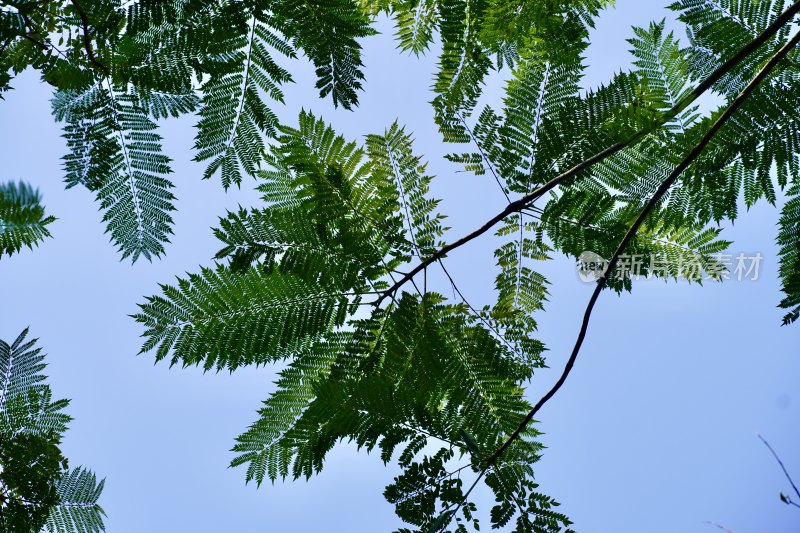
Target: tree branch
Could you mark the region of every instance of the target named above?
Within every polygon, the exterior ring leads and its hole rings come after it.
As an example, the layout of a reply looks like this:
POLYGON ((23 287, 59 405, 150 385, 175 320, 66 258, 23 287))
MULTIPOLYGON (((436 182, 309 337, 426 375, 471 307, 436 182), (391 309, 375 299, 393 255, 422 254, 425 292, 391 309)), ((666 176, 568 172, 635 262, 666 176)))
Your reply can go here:
POLYGON ((662 183, 628 231, 609 262, 605 271, 599 280, 587 306, 579 334, 571 354, 558 381, 535 405, 518 427, 505 442, 487 461, 485 469, 495 463, 500 457, 521 434, 542 406, 552 398, 565 382, 573 367, 586 335, 590 319, 597 300, 624 251, 648 216, 679 177, 698 157, 719 131, 777 65, 800 41, 800 33, 798 33, 775 53, 758 73, 717 119, 703 137, 667 178, 662 183))
POLYGON ((508 206, 477 229, 458 240, 446 245, 423 260, 415 267, 391 286, 382 297, 375 302, 379 306, 385 298, 394 293, 407 282, 430 265, 454 250, 484 234, 510 215, 521 211, 555 187, 571 179, 576 175, 622 150, 636 144, 652 132, 662 127, 670 120, 688 107, 737 65, 770 39, 800 11, 800 0, 798 0, 787 9, 768 27, 757 37, 717 69, 689 93, 676 103, 674 107, 660 116, 653 126, 639 130, 624 141, 616 143, 586 159, 528 194, 508 204, 508 206))
MULTIPOLYGON (((494 465, 515 440, 519 438, 538 411, 557 393, 570 374, 586 335, 590 319, 597 300, 625 249, 632 240, 650 213, 681 175, 698 157, 719 131, 774 68, 800 41, 800 33, 797 33, 773 55, 767 63, 715 121, 703 137, 668 177, 664 180, 628 231, 609 262, 605 271, 597 283, 586 309, 579 334, 572 352, 558 381, 534 406, 517 428, 508 438, 486 461, 477 478, 458 506, 463 504, 469 494, 488 469, 494 465)), ((455 511, 444 510, 451 513, 447 518, 447 522, 455 511)))
POLYGON ((71 0, 71 3, 75 9, 81 21, 83 29, 83 35, 84 47, 87 53, 89 59, 104 75, 108 76, 110 73, 106 66, 96 58, 91 42, 88 15, 77 0, 71 0))
POLYGON ((469 309, 474 317, 481 321, 487 328, 495 334, 496 338, 505 344, 517 357, 519 361, 524 361, 524 357, 519 353, 518 348, 506 339, 504 335, 471 304, 466 298, 455 282, 455 280, 445 266, 444 262, 440 259, 438 262, 442 270, 449 281, 454 292, 454 299, 456 294, 469 309))

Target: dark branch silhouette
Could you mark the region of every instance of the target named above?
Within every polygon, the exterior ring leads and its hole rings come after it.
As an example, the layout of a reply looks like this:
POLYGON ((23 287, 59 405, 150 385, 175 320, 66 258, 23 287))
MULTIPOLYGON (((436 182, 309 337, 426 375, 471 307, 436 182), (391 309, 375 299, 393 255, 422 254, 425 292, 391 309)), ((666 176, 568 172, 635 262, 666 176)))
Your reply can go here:
POLYGON ((648 216, 679 177, 701 154, 719 131, 777 65, 800 41, 799 32, 773 55, 767 63, 718 118, 704 136, 659 187, 628 231, 610 260, 605 271, 598 281, 586 309, 579 334, 572 352, 561 376, 554 386, 539 400, 517 429, 507 440, 487 461, 487 465, 494 464, 503 453, 527 426, 542 406, 553 397, 566 380, 574 364, 586 335, 591 315, 597 300, 622 255, 648 216))
POLYGON ((704 523, 713 527, 715 527, 724 531, 728 533, 735 533, 730 529, 722 525, 712 522, 708 521, 704 522, 704 523))
MULTIPOLYGON (((758 434, 758 438, 762 441, 769 450, 779 465, 794 491, 796 495, 800 498, 800 491, 782 461, 778 455, 766 439, 762 435, 758 434)), ((781 493, 781 500, 788 505, 792 505, 796 507, 800 508, 800 503, 794 501, 788 496, 781 493)))
POLYGON ((79 17, 83 28, 83 35, 84 47, 87 53, 89 60, 104 74, 108 76, 110 73, 109 69, 101 62, 97 59, 91 43, 91 39, 88 16, 86 12, 77 0, 70 0, 79 17))
POLYGON ((716 120, 702 138, 658 188, 628 231, 610 260, 605 271, 598 281, 585 311, 579 334, 571 354, 560 377, 553 387, 536 403, 517 428, 497 450, 487 459, 474 484, 480 480, 489 468, 495 464, 506 450, 518 439, 539 410, 556 394, 566 381, 576 361, 587 332, 592 313, 600 294, 605 287, 621 256, 651 212, 681 175, 701 154, 714 137, 776 66, 800 41, 800 33, 797 33, 778 50, 716 120))

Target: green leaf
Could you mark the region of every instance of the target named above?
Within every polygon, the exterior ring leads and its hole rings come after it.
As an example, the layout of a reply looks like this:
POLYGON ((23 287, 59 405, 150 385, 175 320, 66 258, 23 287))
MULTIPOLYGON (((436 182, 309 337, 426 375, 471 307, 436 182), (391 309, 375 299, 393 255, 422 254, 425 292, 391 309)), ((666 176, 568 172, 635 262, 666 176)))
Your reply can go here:
POLYGON ((261 165, 265 148, 263 137, 274 137, 278 123, 277 115, 264 103, 264 95, 283 103, 283 93, 280 86, 292 80, 289 72, 275 62, 269 51, 290 57, 296 56, 293 49, 265 20, 253 13, 244 26, 242 33, 231 35, 224 44, 225 53, 205 59, 202 69, 210 71, 209 79, 201 86, 202 97, 195 145, 197 162, 211 160, 203 176, 206 180, 220 170, 223 184, 226 188, 233 184, 240 185, 243 174, 254 175, 261 165))
POLYGON ((5 254, 11 255, 20 251, 24 245, 30 249, 46 238, 51 236, 47 226, 56 220, 53 216, 46 216, 44 208, 41 204, 41 197, 37 191, 28 185, 21 182, 17 184, 10 182, 5 184, 0 184, 0 258, 5 254))
POLYGON ((101 209, 106 211, 103 219, 114 243, 118 246, 123 258, 131 257, 133 263, 142 255, 149 260, 161 256, 171 233, 173 203, 174 197, 170 191, 173 185, 165 176, 171 172, 170 159, 161 152, 161 138, 155 131, 156 125, 149 117, 138 92, 134 87, 115 87, 109 82, 101 82, 82 92, 72 91, 58 92, 53 100, 53 110, 57 119, 66 122, 65 135, 70 152, 64 159, 68 187, 83 185, 95 193, 101 209))
POLYGON ((363 76, 362 71, 361 48, 358 39, 377 33, 369 25, 369 18, 359 10, 356 4, 350 0, 277 0, 271 8, 275 16, 275 24, 291 38, 294 45, 305 53, 315 66, 318 80, 316 85, 322 97, 331 95, 334 105, 350 109, 358 103, 358 92, 362 87, 363 76))
POLYGON ((106 515, 98 501, 104 487, 104 479, 98 482, 94 473, 84 468, 80 467, 64 474, 60 479, 57 485, 58 503, 52 507, 47 518, 46 529, 47 533, 99 533, 105 530, 103 519, 106 515))

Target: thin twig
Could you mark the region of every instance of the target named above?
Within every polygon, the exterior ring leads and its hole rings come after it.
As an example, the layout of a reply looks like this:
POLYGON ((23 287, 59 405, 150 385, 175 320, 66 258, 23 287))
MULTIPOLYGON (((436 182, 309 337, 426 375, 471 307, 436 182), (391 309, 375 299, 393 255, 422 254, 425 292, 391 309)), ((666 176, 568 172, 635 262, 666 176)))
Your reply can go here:
POLYGON ((506 339, 504 335, 487 319, 467 300, 462 292, 456 284, 454 279, 445 266, 443 260, 440 259, 438 262, 449 281, 454 292, 470 310, 473 315, 477 318, 505 344, 510 348, 520 361, 524 361, 523 357, 512 343, 506 339))
MULTIPOLYGON (((36 33, 32 22, 28 16, 23 12, 19 11, 28 32, 23 34, 21 36, 42 50, 46 50, 48 46, 41 41, 33 37, 36 33)), ((16 8, 19 10, 19 7, 16 8)))
POLYGON ((719 524, 708 521, 707 521, 703 523, 715 527, 724 531, 728 533, 734 533, 732 530, 719 524))
POLYGON ((757 437, 762 441, 772 454, 775 459, 781 468, 785 476, 791 485, 796 494, 800 499, 800 491, 794 482, 792 478, 780 458, 768 442, 762 435, 758 434, 757 433, 757 437))
MULTIPOLYGON (((651 242, 657 243, 676 248, 699 255, 703 255, 689 247, 650 235, 640 235, 639 237, 651 242)), ((587 224, 561 216, 555 216, 556 219, 580 228, 589 229, 605 233, 607 235, 612 235, 607 228, 603 228, 594 224, 587 224)), ((547 222, 543 217, 547 215, 545 211, 533 205, 522 212, 541 222, 547 222), (530 212, 526 211, 530 208, 530 212)))
MULTIPOLYGON (((20 6, 13 2, 9 2, 9 5, 16 8, 22 18, 28 32, 20 35, 21 37, 29 41, 42 50, 45 50, 49 47, 65 59, 67 58, 63 51, 62 51, 48 40, 42 41, 34 37, 34 35, 39 35, 29 17, 25 14, 20 6)), ((9 37, 0 50, 0 56, 2 53, 13 39, 9 37)), ((41 0, 39 3, 44 3, 41 0)))
POLYGON ((423 260, 407 274, 391 286, 378 301, 377 306, 387 297, 395 292, 403 285, 434 262, 444 257, 454 250, 484 234, 511 214, 521 211, 555 187, 568 181, 583 171, 621 151, 636 144, 651 133, 662 127, 670 120, 688 107, 731 70, 771 38, 800 11, 800 0, 794 3, 757 37, 717 69, 668 111, 663 113, 653 125, 640 130, 622 142, 618 142, 595 154, 562 173, 530 193, 510 203, 499 213, 471 233, 441 248, 423 260))
POLYGON ((453 502, 443 509, 440 515, 441 516, 447 515, 444 523, 437 528, 430 533, 437 533, 447 527, 451 519, 466 502, 471 493, 476 487, 486 472, 485 468, 478 473, 478 475, 461 499, 457 502, 453 502), (451 511, 452 505, 456 505, 455 509, 451 511))
MULTIPOLYGON (((517 428, 508 438, 487 460, 469 491, 459 503, 459 507, 464 503, 469 494, 488 469, 494 465, 502 455, 522 433, 542 406, 550 400, 564 384, 573 367, 588 330, 588 325, 596 302, 621 256, 647 217, 678 178, 698 157, 719 131, 774 68, 800 41, 800 33, 797 34, 778 50, 745 88, 740 93, 712 125, 703 137, 667 178, 662 183, 628 231, 609 262, 607 268, 598 282, 586 309, 579 334, 571 354, 558 381, 534 406, 517 428)), ((450 512, 449 507, 444 511, 453 514, 458 510, 450 512)))
POLYGON ((47 45, 28 34, 24 34, 21 36, 36 46, 41 50, 45 50, 47 49, 47 45))
POLYGON ((459 475, 460 478, 460 472, 472 465, 468 464, 462 466, 454 471, 446 473, 440 477, 430 482, 425 483, 422 487, 420 487, 404 498, 403 502, 414 497, 429 487, 431 487, 437 484, 442 480, 450 478, 454 475, 459 475))
POLYGON ((509 195, 492 163, 489 159, 472 130, 467 123, 461 112, 457 110, 455 113, 471 140, 477 149, 481 157, 490 171, 501 191, 505 197, 507 202, 511 202, 509 195))

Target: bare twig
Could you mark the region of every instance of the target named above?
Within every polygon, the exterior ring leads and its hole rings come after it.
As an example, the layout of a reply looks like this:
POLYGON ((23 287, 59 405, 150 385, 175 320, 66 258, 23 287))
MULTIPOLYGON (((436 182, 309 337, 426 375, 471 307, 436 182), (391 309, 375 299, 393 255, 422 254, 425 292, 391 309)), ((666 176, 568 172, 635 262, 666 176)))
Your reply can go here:
MULTIPOLYGON (((800 491, 780 458, 766 439, 761 435, 757 433, 757 436, 765 445, 769 450, 779 465, 783 472, 793 489, 795 493, 800 499, 800 491)), ((800 504, 796 503, 787 498, 788 503, 792 504, 800 508, 800 504)))
MULTIPOLYGON (((593 224, 586 223, 560 216, 556 216, 552 218, 572 225, 579 228, 587 228, 610 235, 609 229, 593 224)), ((642 238, 650 242, 657 243, 681 249, 696 254, 700 253, 691 248, 668 240, 648 235, 640 235, 639 238, 642 238)), ((533 206, 521 212, 541 222, 545 222, 544 218, 547 214, 543 209, 533 206)))
POLYGON ((29 17, 23 12, 19 11, 20 15, 22 18, 26 28, 28 30, 27 33, 22 34, 22 37, 29 41, 42 50, 46 50, 48 46, 33 36, 36 34, 33 24, 29 17))
POLYGON ((732 530, 726 527, 716 523, 708 521, 705 522, 705 524, 715 527, 724 531, 728 533, 734 533, 732 530))
POLYGON ((454 292, 470 310, 473 316, 479 320, 491 331, 496 335, 497 339, 501 341, 517 356, 518 360, 523 361, 524 359, 515 346, 510 342, 505 337, 495 326, 480 313, 466 298, 455 282, 455 280, 445 266, 443 260, 438 261, 454 292))
POLYGON ((483 148, 464 118, 461 112, 457 110, 455 113, 457 117, 478 151, 494 178, 502 193, 505 197, 507 202, 511 202, 509 195, 492 163, 489 159, 483 148))
POLYGON ((37 39, 36 39, 29 34, 24 34, 21 36, 33 44, 37 47, 42 50, 46 50, 48 48, 47 45, 37 39))

